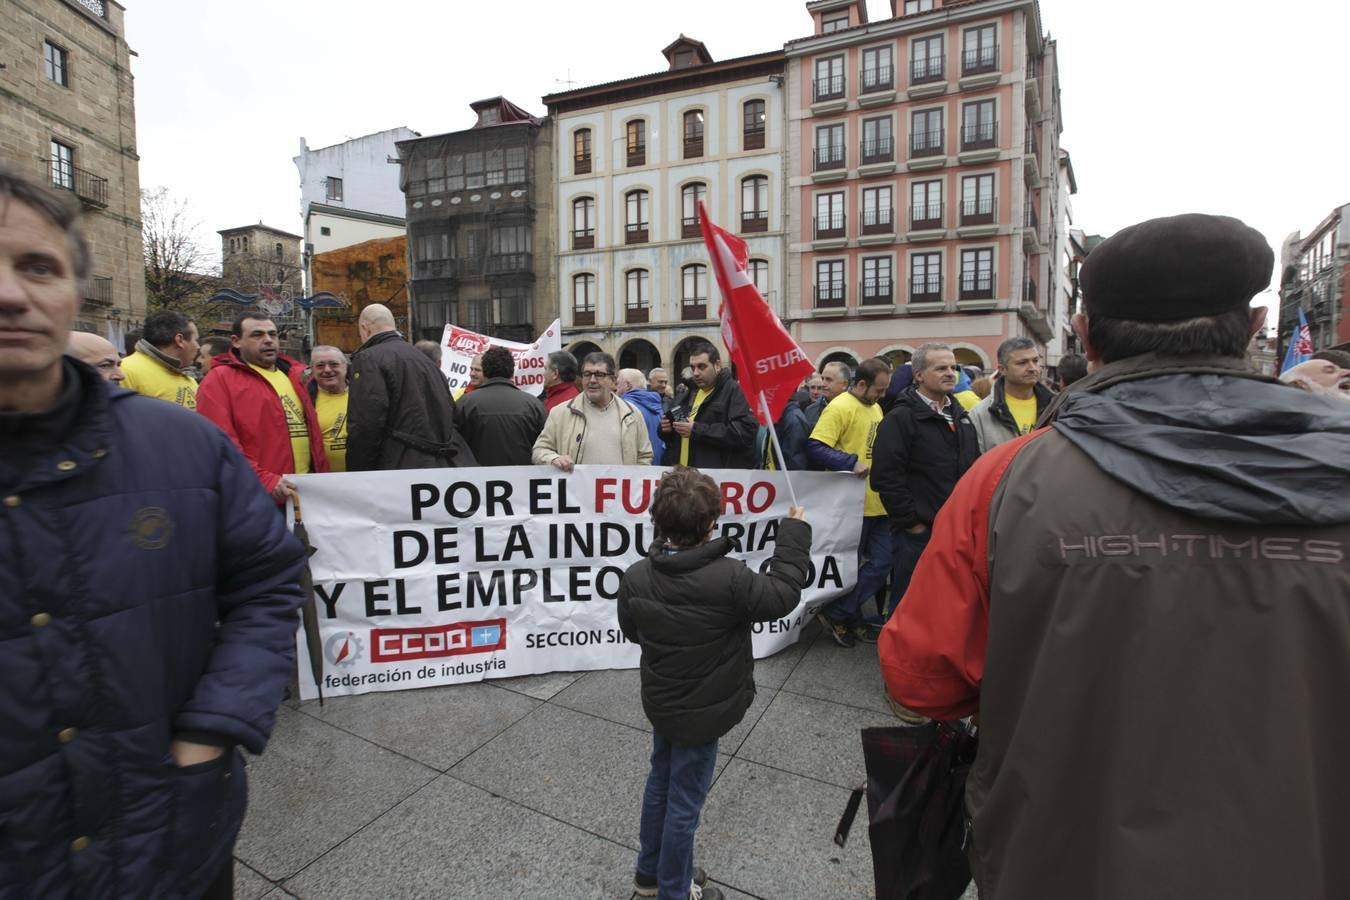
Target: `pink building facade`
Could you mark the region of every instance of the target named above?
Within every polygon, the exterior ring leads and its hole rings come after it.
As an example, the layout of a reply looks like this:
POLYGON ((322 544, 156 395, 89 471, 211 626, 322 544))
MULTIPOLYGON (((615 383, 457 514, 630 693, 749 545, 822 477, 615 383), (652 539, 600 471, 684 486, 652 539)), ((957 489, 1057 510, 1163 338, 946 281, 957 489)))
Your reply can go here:
POLYGON ((1044 347, 1057 335, 1069 310, 1054 270, 1065 216, 1059 142, 1061 124, 1054 42, 1044 39, 1036 0, 892 0, 890 19, 869 23, 864 0, 815 0, 806 4, 816 26, 813 36, 788 43, 786 85, 789 244, 784 311, 794 334, 815 363, 883 354, 900 363, 925 341, 950 343, 961 362, 993 368, 997 346, 1008 337, 1027 334, 1044 347))

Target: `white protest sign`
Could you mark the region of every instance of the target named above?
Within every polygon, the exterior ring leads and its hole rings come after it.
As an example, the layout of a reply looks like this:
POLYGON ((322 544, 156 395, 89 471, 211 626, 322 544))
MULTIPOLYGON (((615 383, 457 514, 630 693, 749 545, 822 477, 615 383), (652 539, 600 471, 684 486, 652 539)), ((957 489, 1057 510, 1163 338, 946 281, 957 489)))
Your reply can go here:
MULTIPOLYGON (((301 475, 291 477, 302 499, 306 529, 316 552, 310 559, 324 658, 323 693, 330 696, 412 688, 552 672, 637 667, 640 649, 626 640, 617 625, 616 600, 622 574, 654 539, 647 507, 663 470, 655 467, 578 466, 568 475, 550 467, 495 467, 301 475)), ((793 472, 793 485, 813 527, 810 580, 803 592, 803 603, 781 620, 753 625, 754 654, 765 657, 795 642, 815 608, 851 589, 856 579, 856 557, 863 503, 863 481, 839 473, 793 472)), ((732 556, 759 570, 771 559, 779 519, 788 513, 789 501, 782 471, 707 470, 721 486, 724 510, 716 534, 733 542, 732 556)), ((303 633, 297 640, 302 699, 317 698, 303 633)))
POLYGON ((442 351, 442 369, 452 392, 458 391, 469 383, 469 372, 472 358, 492 346, 502 347, 511 351, 515 363, 514 384, 522 390, 536 395, 542 394, 544 386, 544 371, 548 354, 562 349, 560 320, 556 319, 534 343, 526 344, 482 335, 451 324, 446 324, 441 343, 442 351))

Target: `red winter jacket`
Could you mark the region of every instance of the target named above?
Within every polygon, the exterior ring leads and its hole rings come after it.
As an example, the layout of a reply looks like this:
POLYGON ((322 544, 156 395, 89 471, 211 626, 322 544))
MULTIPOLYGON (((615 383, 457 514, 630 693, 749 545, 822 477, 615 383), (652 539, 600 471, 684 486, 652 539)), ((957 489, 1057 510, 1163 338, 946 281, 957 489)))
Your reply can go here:
POLYGON ((544 400, 545 411, 550 411, 556 406, 564 404, 581 393, 574 382, 560 382, 550 387, 545 389, 544 400))
MULTIPOLYGON (((293 474, 296 469, 285 415, 275 391, 267 380, 231 351, 215 357, 213 367, 198 387, 197 411, 219 426, 240 450, 253 468, 264 489, 271 493, 285 474, 293 474)), ((278 354, 276 367, 288 375, 304 409, 310 442, 311 472, 329 472, 323 446, 322 435, 312 401, 301 380, 304 365, 297 360, 278 354)))

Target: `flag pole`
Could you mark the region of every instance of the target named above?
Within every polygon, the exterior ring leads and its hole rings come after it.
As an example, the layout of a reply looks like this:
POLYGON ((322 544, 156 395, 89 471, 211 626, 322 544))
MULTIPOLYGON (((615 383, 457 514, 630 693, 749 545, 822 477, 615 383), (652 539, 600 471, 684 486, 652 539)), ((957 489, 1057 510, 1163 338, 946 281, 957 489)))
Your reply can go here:
POLYGON ((800 506, 795 494, 788 471, 786 459, 783 453, 770 412, 766 396, 762 390, 759 393, 760 404, 767 422, 772 444, 783 467, 783 472, 787 486, 792 506, 796 507, 800 506))

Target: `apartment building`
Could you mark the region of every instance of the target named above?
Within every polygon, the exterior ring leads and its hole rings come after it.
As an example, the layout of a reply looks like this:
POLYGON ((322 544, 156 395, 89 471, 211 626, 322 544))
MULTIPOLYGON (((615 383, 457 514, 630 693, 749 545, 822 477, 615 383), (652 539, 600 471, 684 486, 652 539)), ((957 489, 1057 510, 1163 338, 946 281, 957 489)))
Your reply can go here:
POLYGON ((91 274, 81 286, 83 302, 74 327, 106 336, 115 346, 124 347, 126 335, 140 329, 145 315, 146 296, 140 215, 140 192, 131 57, 124 30, 124 6, 110 0, 0 0, 0 160, 14 170, 74 194, 82 204, 93 263, 91 274))
POLYGON ((786 45, 787 140, 789 257, 785 310, 799 343, 816 363, 883 355, 902 362, 924 341, 950 343, 960 362, 993 368, 998 344, 1010 336, 1027 335, 1058 350, 1071 308, 1057 277, 1068 192, 1060 184, 1072 171, 1061 163, 1059 136, 1062 129, 1055 44, 1044 36, 1036 0, 891 0, 891 18, 871 23, 864 0, 815 0, 806 4, 815 33, 786 45))
POLYGON ((648 370, 655 366, 684 367, 692 343, 703 340, 719 344, 719 304, 696 212, 701 199, 714 222, 745 237, 751 254, 749 272, 767 301, 782 314, 787 238, 784 202, 783 52, 777 51, 718 61, 701 42, 683 35, 661 51, 667 63, 664 71, 544 96, 557 136, 554 235, 558 245, 557 287, 565 345, 578 355, 598 348, 613 353, 621 366, 648 370))
POLYGON ((1292 334, 1298 328, 1298 314, 1301 307, 1309 325, 1314 349, 1320 350, 1350 343, 1350 293, 1347 282, 1350 277, 1350 204, 1336 208, 1305 237, 1296 232, 1285 241, 1282 249, 1279 322, 1279 353, 1282 360, 1292 334))

